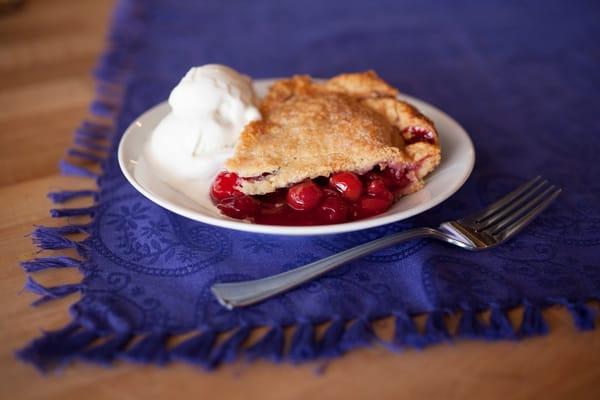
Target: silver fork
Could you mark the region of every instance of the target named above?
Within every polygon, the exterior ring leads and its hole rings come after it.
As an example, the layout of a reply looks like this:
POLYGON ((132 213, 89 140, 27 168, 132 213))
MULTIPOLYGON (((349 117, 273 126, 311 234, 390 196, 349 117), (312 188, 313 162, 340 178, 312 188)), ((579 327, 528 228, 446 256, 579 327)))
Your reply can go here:
POLYGON ((319 276, 343 264, 384 248, 410 240, 426 237, 437 239, 472 251, 477 251, 491 248, 503 243, 513 237, 543 211, 560 194, 561 189, 538 176, 525 183, 512 192, 480 211, 465 218, 442 223, 438 229, 424 227, 409 230, 377 239, 292 270, 265 278, 240 282, 219 283, 212 286, 211 290, 221 304, 228 309, 251 305, 287 291, 319 276))

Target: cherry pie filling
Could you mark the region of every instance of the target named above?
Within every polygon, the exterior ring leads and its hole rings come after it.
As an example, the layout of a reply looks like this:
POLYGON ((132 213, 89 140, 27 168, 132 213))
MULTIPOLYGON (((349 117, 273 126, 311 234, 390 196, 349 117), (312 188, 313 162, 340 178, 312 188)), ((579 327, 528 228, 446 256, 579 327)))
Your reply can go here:
POLYGON ((403 188, 412 183, 407 175, 412 168, 375 167, 373 170, 361 175, 351 172, 339 172, 328 177, 322 177, 297 183, 287 188, 279 189, 275 192, 264 195, 245 195, 239 189, 242 178, 231 172, 221 172, 215 179, 211 188, 211 199, 224 215, 237 219, 245 219, 261 224, 297 226, 334 224, 358 220, 374 216, 386 212, 391 206, 403 188))

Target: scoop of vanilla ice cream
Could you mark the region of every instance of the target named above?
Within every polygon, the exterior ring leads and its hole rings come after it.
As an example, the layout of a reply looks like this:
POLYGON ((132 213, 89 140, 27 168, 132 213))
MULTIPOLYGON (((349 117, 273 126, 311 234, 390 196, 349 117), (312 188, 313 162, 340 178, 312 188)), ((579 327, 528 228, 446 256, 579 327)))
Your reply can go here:
POLYGON ((250 78, 226 66, 213 64, 191 68, 168 97, 171 111, 156 127, 144 151, 145 157, 159 178, 184 193, 190 185, 200 180, 207 180, 216 174, 230 154, 245 125, 252 121, 262 119, 257 107, 257 100, 250 78))
POLYGON ((196 127, 198 131, 198 140, 193 150, 194 155, 213 152, 233 147, 245 125, 251 121, 262 118, 256 106, 256 98, 250 78, 237 72, 231 68, 223 65, 210 64, 205 66, 191 68, 170 94, 169 101, 174 116, 196 127))

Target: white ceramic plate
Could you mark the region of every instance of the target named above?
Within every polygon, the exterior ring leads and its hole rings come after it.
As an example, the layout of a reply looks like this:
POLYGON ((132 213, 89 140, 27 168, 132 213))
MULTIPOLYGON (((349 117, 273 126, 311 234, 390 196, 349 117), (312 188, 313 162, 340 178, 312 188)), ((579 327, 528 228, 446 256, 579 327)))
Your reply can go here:
MULTIPOLYGON (((419 192, 403 197, 385 213, 371 218, 342 224, 300 227, 279 226, 255 224, 230 218, 222 215, 216 207, 199 204, 155 178, 145 162, 140 162, 144 145, 157 125, 171 110, 167 102, 161 103, 145 112, 130 125, 121 139, 118 150, 118 157, 121 170, 132 185, 147 198, 170 211, 194 220, 213 225, 236 230, 279 235, 320 235, 346 232, 370 228, 406 219, 434 207, 455 193, 464 183, 470 174, 474 165, 475 155, 473 145, 467 133, 455 120, 440 110, 425 102, 406 95, 398 96, 412 103, 434 121, 439 133, 442 150, 442 160, 440 165, 426 180, 426 186, 419 192)), ((273 80, 255 80, 255 88, 259 96, 264 95, 273 80)))

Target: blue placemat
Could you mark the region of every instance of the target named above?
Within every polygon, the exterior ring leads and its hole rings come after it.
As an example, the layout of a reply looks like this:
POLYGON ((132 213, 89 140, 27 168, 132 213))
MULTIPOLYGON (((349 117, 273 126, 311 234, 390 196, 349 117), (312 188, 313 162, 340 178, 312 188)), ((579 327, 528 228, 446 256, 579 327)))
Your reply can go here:
POLYGON ((123 0, 116 9, 108 49, 97 67, 98 96, 90 108, 97 117, 114 121, 114 125, 86 121, 76 132, 76 144, 61 166, 64 173, 98 179, 99 191, 64 191, 50 194, 57 203, 84 196, 95 197, 95 205, 88 208, 58 208, 51 211, 55 217, 93 216, 91 224, 76 224, 72 217, 61 228, 37 227, 32 236, 41 249, 76 248, 82 257, 78 259, 53 254, 23 263, 28 273, 48 268, 78 267, 85 277, 80 284, 45 288, 29 277, 27 287, 42 295, 36 304, 80 291, 83 298, 71 307, 72 323, 60 331, 45 333, 17 354, 44 370, 75 358, 105 363, 118 359, 158 363, 182 360, 211 368, 239 357, 300 361, 332 357, 379 340, 372 329, 373 320, 392 315, 397 323, 392 346, 424 346, 456 337, 507 339, 547 333, 542 308, 555 304, 567 305, 580 329, 592 329, 596 316, 584 302, 600 298, 600 171, 597 153, 600 148, 600 88, 598 3, 581 1, 483 2, 357 1, 335 2, 205 1, 201 2, 143 1, 123 0), (230 231, 187 220, 153 205, 126 182, 117 165, 115 150, 120 134, 137 115, 167 97, 171 88, 190 66, 222 62, 257 78, 306 73, 319 77, 373 68, 402 91, 423 98, 453 115, 472 135, 478 158, 474 173, 462 190, 447 202, 420 216, 381 228, 334 236, 303 238, 276 237, 230 231), (427 240, 414 241, 365 257, 298 289, 257 306, 235 311, 224 310, 207 290, 213 282, 257 278, 289 269, 383 235, 416 226, 434 225, 480 207, 537 173, 564 187, 564 195, 518 238, 495 250, 474 254, 427 240), (507 317, 507 309, 524 305, 522 323, 513 327, 507 317), (461 315, 458 330, 449 334, 445 320, 454 313, 461 315), (264 336, 250 344, 248 337, 257 326, 269 326, 264 336), (428 314, 424 332, 414 327, 414 314, 428 314), (102 163, 102 173, 98 176, 81 161, 102 163), (84 231, 90 236, 78 243, 69 234, 84 231), (315 335, 317 324, 327 324, 324 334, 315 335), (287 326, 293 331, 291 339, 284 338, 287 326))

